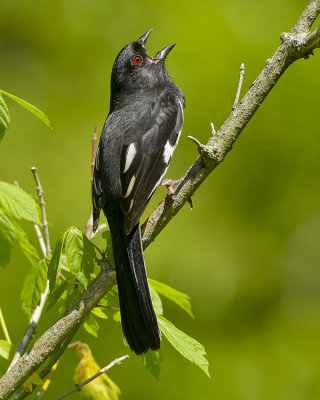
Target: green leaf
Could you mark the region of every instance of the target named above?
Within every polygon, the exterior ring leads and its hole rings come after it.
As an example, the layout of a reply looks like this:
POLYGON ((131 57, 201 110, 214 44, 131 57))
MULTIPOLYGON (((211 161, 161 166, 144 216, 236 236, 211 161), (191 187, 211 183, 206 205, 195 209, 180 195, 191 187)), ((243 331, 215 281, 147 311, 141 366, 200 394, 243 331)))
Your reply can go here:
POLYGON ((165 284, 152 279, 147 280, 149 281, 150 286, 154 288, 159 294, 164 296, 165 297, 174 302, 185 311, 192 317, 194 318, 194 316, 191 310, 191 307, 190 298, 188 295, 181 292, 165 284))
POLYGON ((67 259, 67 263, 71 271, 76 277, 84 286, 86 290, 94 269, 95 249, 91 242, 88 239, 80 230, 74 227, 72 227, 67 230, 65 241, 65 252, 67 259))
POLYGON ((21 294, 22 308, 26 313, 29 319, 30 318, 34 310, 39 303, 42 294, 45 290, 47 285, 47 265, 45 259, 42 259, 41 261, 34 265, 28 274, 24 282, 21 294))
POLYGON ((194 363, 201 369, 205 372, 208 377, 210 377, 209 370, 208 371, 209 364, 206 358, 206 353, 204 348, 199 342, 192 338, 182 331, 177 328, 169 321, 160 315, 158 315, 158 321, 162 332, 167 339, 171 344, 180 354, 193 363, 194 363))
POLYGON ((63 294, 67 289, 69 285, 69 283, 66 279, 65 281, 63 281, 49 294, 47 302, 47 306, 46 310, 48 311, 56 304, 63 294))
POLYGON ((90 313, 83 325, 84 328, 87 332, 95 337, 98 337, 99 325, 97 321, 93 316, 91 313, 90 313))
POLYGON ((43 384, 43 380, 40 378, 39 374, 35 373, 33 373, 28 379, 32 384, 37 385, 41 385, 43 384))
POLYGON ((100 304, 110 308, 107 311, 108 315, 111 315, 115 322, 121 322, 121 317, 119 309, 119 301, 118 288, 119 287, 115 286, 107 293, 107 295, 102 298, 99 303, 100 304))
POLYGON ((4 340, 0 340, 0 356, 6 359, 7 361, 10 357, 10 353, 12 352, 13 348, 13 344, 9 342, 4 340))
POLYGON ((48 278, 50 282, 50 291, 52 292, 55 287, 57 284, 61 270, 62 254, 65 238, 67 233, 65 232, 60 236, 58 240, 55 248, 52 254, 52 256, 50 264, 48 270, 48 278))
POLYGON ((0 207, 0 265, 4 267, 9 263, 11 255, 11 250, 16 244, 18 240, 17 238, 16 229, 14 224, 8 216, 3 212, 0 207))
POLYGON ((48 117, 40 110, 31 104, 20 98, 14 95, 9 93, 2 90, 0 90, 0 94, 3 94, 9 97, 23 107, 32 113, 49 127, 52 129, 48 117))
POLYGON ((37 251, 33 245, 32 245, 28 236, 21 226, 16 221, 12 221, 12 222, 15 227, 17 237, 20 248, 27 258, 33 267, 39 263, 40 259, 39 255, 37 251))
POLYGON ((149 350, 149 351, 141 356, 145 366, 148 371, 158 380, 159 380, 160 373, 163 360, 163 354, 162 350, 155 351, 149 350))
POLYGON ((154 308, 155 309, 156 313, 161 315, 163 314, 163 310, 161 298, 160 297, 156 291, 151 285, 150 287, 150 292, 154 308))
POLYGON ((9 128, 10 122, 10 116, 8 108, 3 98, 0 93, 0 144, 2 140, 6 130, 9 128))
POLYGON ((92 314, 97 317, 103 319, 108 319, 108 317, 103 311, 100 307, 96 307, 91 310, 91 312, 92 314))
POLYGON ((38 205, 34 198, 26 192, 21 188, 15 185, 0 181, 0 206, 3 210, 7 214, 18 219, 22 219, 22 218, 35 223, 41 225, 40 216, 40 210, 38 205))

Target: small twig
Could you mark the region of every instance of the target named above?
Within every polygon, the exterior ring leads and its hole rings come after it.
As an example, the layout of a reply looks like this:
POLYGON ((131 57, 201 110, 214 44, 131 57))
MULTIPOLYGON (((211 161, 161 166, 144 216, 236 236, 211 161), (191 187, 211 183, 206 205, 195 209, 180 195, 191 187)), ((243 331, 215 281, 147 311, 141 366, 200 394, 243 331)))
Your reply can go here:
POLYGON ((36 187, 37 192, 39 197, 40 204, 42 216, 42 220, 43 226, 46 245, 46 249, 47 255, 51 254, 50 238, 49 235, 48 224, 46 214, 45 203, 43 195, 43 191, 37 172, 37 168, 32 166, 31 170, 34 176, 35 181, 37 186, 36 187))
POLYGON ((79 384, 78 384, 68 391, 54 399, 55 400, 60 400, 68 396, 77 391, 81 391, 82 387, 89 383, 93 380, 100 376, 102 374, 106 372, 113 367, 117 365, 120 365, 124 360, 130 358, 128 357, 130 356, 126 355, 122 357, 114 360, 110 364, 103 368, 97 373, 91 377, 79 384))
MULTIPOLYGON (((97 128, 96 126, 92 136, 92 151, 91 172, 91 178, 90 180, 91 184, 91 188, 93 183, 93 178, 95 162, 97 145, 97 128)), ((85 233, 88 239, 91 240, 93 236, 93 207, 91 203, 89 220, 88 220, 85 233)))
MULTIPOLYGON (((33 312, 27 329, 24 335, 23 339, 18 342, 15 354, 9 366, 8 372, 12 367, 20 358, 25 352, 29 344, 35 333, 36 329, 44 308, 48 296, 49 290, 49 281, 47 281, 46 289, 41 295, 39 303, 33 312)), ((31 170, 33 174, 36 184, 36 189, 38 194, 40 205, 41 210, 43 227, 45 236, 45 241, 42 235, 39 225, 34 224, 34 228, 36 232, 43 255, 45 257, 51 254, 51 250, 49 233, 47 220, 46 213, 45 204, 42 187, 38 176, 36 167, 32 167, 31 170)))
POLYGON ((53 366, 50 371, 48 377, 44 383, 43 382, 42 389, 37 394, 37 400, 41 400, 44 396, 50 385, 52 381, 53 375, 58 366, 59 362, 59 359, 53 366))
POLYGON ((38 224, 34 224, 34 228, 39 242, 40 246, 41 249, 44 257, 46 257, 47 253, 46 245, 40 228, 38 224))
POLYGON ((10 339, 9 333, 6 326, 4 318, 2 313, 1 306, 0 308, 0 324, 4 335, 6 340, 10 343, 12 343, 10 339))
POLYGON ((245 66, 243 62, 240 67, 239 80, 238 86, 234 103, 232 109, 234 109, 238 103, 239 101, 241 90, 245 73, 245 66))
POLYGON ((215 127, 213 122, 211 122, 211 126, 212 132, 211 132, 213 136, 216 132, 215 127))
POLYGON ((107 225, 108 224, 104 223, 100 225, 99 225, 97 229, 93 234, 92 232, 91 239, 93 238, 99 233, 105 230, 106 228, 107 230, 107 225))

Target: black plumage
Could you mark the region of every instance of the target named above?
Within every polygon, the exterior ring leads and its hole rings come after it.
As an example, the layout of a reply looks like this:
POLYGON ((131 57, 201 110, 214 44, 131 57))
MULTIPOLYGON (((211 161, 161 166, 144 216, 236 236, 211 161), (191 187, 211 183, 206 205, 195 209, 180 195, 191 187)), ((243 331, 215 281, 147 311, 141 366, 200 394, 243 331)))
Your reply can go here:
POLYGON ((112 72, 110 110, 102 132, 96 158, 92 191, 93 201, 94 231, 98 225, 100 211, 103 210, 107 218, 111 233, 117 276, 123 333, 131 349, 138 354, 146 352, 150 348, 155 350, 160 348, 160 333, 149 290, 143 254, 139 221, 150 199, 166 172, 181 132, 183 123, 183 109, 185 102, 182 92, 171 79, 166 69, 165 58, 174 45, 163 48, 154 58, 149 57, 144 45, 151 30, 134 42, 130 43, 122 49, 115 61, 112 72))

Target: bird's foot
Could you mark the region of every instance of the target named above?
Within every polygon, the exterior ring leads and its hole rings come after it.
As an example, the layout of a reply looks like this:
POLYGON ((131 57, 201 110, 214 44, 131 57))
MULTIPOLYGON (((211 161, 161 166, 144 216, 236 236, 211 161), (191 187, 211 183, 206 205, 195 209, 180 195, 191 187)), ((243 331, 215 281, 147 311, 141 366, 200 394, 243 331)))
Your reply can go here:
POLYGON ((174 192, 175 186, 181 182, 181 179, 176 180, 172 179, 163 179, 159 185, 166 186, 168 191, 168 196, 174 200, 172 201, 174 201, 181 205, 185 205, 184 204, 177 200, 175 198, 174 192))

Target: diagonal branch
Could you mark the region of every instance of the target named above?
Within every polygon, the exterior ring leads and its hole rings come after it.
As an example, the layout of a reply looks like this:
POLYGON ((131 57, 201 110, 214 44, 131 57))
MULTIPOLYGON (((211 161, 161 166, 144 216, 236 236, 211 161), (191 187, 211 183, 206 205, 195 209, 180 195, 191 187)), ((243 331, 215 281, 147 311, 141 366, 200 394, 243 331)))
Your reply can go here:
MULTIPOLYGON (((292 63, 300 58, 307 58, 319 44, 320 30, 316 29, 313 33, 309 34, 309 30, 320 11, 320 0, 311 0, 302 14, 298 22, 289 33, 281 35, 282 43, 267 63, 248 91, 232 111, 228 118, 217 132, 213 132, 206 145, 202 145, 201 154, 186 173, 175 192, 175 198, 181 203, 187 202, 200 185, 217 166, 223 161, 238 137, 283 73, 292 63)), ((31 350, 20 359, 0 380, 0 400, 7 400, 33 372, 53 353, 58 349, 74 327, 82 321, 91 310, 116 282, 115 272, 111 269, 109 264, 104 261, 105 266, 97 277, 87 290, 83 292, 59 320, 40 337, 31 350)), ((150 216, 143 226, 143 239, 144 249, 148 246, 179 211, 183 206, 170 198, 166 198, 150 216)))

